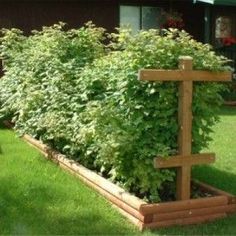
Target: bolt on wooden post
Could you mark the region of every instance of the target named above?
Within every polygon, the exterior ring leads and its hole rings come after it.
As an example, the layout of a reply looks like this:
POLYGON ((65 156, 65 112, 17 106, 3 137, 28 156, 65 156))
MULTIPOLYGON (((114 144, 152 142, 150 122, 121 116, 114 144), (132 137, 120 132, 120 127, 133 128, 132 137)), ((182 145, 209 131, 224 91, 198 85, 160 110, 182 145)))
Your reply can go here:
POLYGON ((154 159, 154 164, 155 168, 170 168, 177 167, 177 187, 176 185, 177 192, 176 194, 177 200, 185 200, 190 199, 191 189, 191 165, 208 164, 215 162, 215 153, 192 154, 192 109, 193 87, 193 81, 206 81, 211 82, 230 81, 232 77, 232 72, 213 72, 197 70, 193 70, 193 58, 186 56, 179 57, 179 70, 164 70, 144 69, 139 71, 139 79, 146 81, 179 81, 178 116, 179 127, 178 144, 178 155, 168 159, 159 157, 154 159))

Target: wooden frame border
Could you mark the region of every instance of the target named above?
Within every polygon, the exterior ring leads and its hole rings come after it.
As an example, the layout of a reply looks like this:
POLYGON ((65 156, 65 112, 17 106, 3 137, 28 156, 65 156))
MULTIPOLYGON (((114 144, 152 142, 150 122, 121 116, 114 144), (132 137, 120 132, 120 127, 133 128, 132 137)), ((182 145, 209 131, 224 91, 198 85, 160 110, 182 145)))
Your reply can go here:
MULTIPOLYGON (((81 165, 75 161, 70 159, 37 140, 28 135, 24 135, 22 138, 32 146, 36 148, 47 158, 55 162, 62 168, 77 176, 86 184, 94 189, 117 207, 119 211, 141 230, 148 228, 150 229, 163 227, 167 227, 175 225, 188 225, 209 222, 236 212, 236 196, 195 180, 193 182, 203 189, 211 192, 216 195, 213 197, 207 197, 196 199, 159 203, 153 204, 149 204, 142 200, 127 192, 123 189, 97 174, 81 165)), ((12 127, 12 124, 8 122, 4 122, 7 127, 12 127)))

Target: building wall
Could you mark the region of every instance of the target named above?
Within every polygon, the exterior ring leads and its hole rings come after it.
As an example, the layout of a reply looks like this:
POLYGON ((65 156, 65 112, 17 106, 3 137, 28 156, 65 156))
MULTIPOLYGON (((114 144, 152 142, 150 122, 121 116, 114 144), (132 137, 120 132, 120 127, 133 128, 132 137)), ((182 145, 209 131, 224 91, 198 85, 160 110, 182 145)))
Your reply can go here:
POLYGON ((67 22, 69 28, 79 27, 86 22, 91 20, 98 26, 106 28, 109 32, 114 30, 114 28, 119 26, 119 5, 148 5, 161 7, 166 10, 172 8, 177 10, 182 13, 185 23, 187 31, 199 40, 204 40, 204 9, 202 5, 193 5, 191 0, 141 0, 86 0, 20 0, 16 1, 12 0, 0 0, 0 28, 4 27, 9 28, 13 27, 22 29, 28 35, 32 29, 39 29, 44 25, 48 26, 60 21, 67 22))
POLYGON ((186 31, 190 33, 196 39, 202 41, 204 41, 204 5, 200 4, 193 4, 192 0, 160 0, 145 0, 141 1, 133 0, 122 0, 118 3, 124 5, 144 5, 155 6, 160 7, 167 11, 171 9, 177 10, 178 12, 183 14, 183 18, 185 23, 185 27, 186 31))
POLYGON ((44 25, 48 26, 61 21, 68 23, 69 28, 79 27, 88 21, 92 20, 96 25, 104 27, 110 31, 114 30, 114 26, 118 25, 118 14, 117 7, 115 7, 114 1, 69 1, 71 0, 63 1, 58 0, 50 1, 34 1, 36 0, 28 1, 13 1, 0 1, 0 28, 4 27, 9 28, 14 27, 22 29, 27 34, 33 29, 40 29, 44 25))

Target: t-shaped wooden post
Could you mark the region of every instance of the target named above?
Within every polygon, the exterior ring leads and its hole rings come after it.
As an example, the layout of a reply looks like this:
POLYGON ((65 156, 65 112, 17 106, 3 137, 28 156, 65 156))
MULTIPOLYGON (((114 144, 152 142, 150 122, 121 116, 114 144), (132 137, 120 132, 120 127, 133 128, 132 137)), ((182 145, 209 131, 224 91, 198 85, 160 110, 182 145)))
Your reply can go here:
MULTIPOLYGON (((178 142, 179 154, 185 156, 191 155, 192 147, 192 99, 193 85, 193 81, 189 80, 190 81, 184 81, 179 84, 179 88, 178 119, 179 125, 180 127, 178 137, 178 142)), ((177 194, 176 192, 177 199, 185 200, 190 198, 191 180, 191 166, 187 165, 177 169, 177 184, 176 188, 177 194)), ((192 71, 193 67, 193 62, 191 57, 181 57, 179 60, 179 69, 185 71, 192 71)))
POLYGON ((179 124, 178 147, 179 155, 172 157, 169 159, 159 158, 155 158, 154 163, 155 168, 165 168, 178 167, 177 172, 177 191, 176 196, 178 200, 185 200, 190 199, 191 183, 191 165, 211 163, 215 161, 215 156, 213 153, 205 154, 191 154, 192 142, 192 107, 193 81, 230 81, 232 77, 232 73, 228 72, 220 72, 198 71, 192 70, 193 66, 193 59, 187 56, 179 57, 179 70, 140 70, 139 75, 139 80, 158 81, 180 81, 179 86, 179 96, 178 119, 179 124))

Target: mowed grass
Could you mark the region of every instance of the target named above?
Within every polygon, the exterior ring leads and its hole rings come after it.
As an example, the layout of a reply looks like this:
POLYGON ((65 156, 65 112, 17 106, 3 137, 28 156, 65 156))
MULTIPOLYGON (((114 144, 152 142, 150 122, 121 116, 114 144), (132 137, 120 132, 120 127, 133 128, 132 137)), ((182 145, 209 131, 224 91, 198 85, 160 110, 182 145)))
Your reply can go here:
MULTIPOLYGON (((14 133, 6 129, 0 129, 0 136, 1 151, 0 160, 0 234, 48 234, 79 235, 77 234, 110 235, 115 234, 138 235, 142 234, 136 228, 125 219, 105 200, 78 180, 49 161, 45 160, 38 152, 19 139, 15 137, 14 133)), ((207 151, 216 152, 217 157, 217 161, 214 165, 197 167, 193 168, 193 176, 198 179, 232 193, 236 195, 236 108, 222 108, 221 113, 221 122, 214 127, 215 133, 209 148, 207 151)), ((142 235, 236 235, 236 215, 210 223, 194 226, 175 227, 143 232, 142 235)))
POLYGON ((15 235, 17 234, 28 235, 61 234, 59 235, 98 234, 122 234, 126 233, 131 234, 137 232, 134 226, 130 224, 109 204, 100 196, 80 182, 77 178, 62 170, 54 164, 46 160, 34 149, 15 136, 13 132, 6 129, 0 129, 0 136, 1 151, 0 158, 0 235, 5 234, 15 235))

